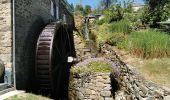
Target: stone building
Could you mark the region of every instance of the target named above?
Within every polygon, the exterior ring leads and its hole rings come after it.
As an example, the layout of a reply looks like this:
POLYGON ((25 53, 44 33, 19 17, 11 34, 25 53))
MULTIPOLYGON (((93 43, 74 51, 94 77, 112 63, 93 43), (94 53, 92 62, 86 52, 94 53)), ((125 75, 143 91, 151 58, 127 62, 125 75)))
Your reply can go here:
MULTIPOLYGON (((12 75, 12 80, 11 85, 15 87, 15 85, 17 89, 25 89, 29 90, 31 86, 29 85, 33 85, 34 70, 35 64, 35 50, 38 37, 43 28, 51 21, 56 20, 63 20, 71 25, 74 24, 72 14, 68 4, 66 0, 0 0, 0 59, 4 62, 6 70, 7 69, 14 70, 10 72, 13 73, 12 75)), ((9 77, 11 76, 6 76, 9 77)))

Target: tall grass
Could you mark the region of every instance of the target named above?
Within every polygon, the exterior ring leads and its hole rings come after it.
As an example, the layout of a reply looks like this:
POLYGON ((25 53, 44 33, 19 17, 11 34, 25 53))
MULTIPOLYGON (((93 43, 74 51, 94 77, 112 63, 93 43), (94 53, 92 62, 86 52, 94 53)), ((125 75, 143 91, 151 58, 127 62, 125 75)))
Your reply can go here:
POLYGON ((120 42, 118 47, 128 49, 132 53, 140 57, 145 58, 159 58, 166 57, 170 56, 170 36, 163 32, 160 32, 156 30, 151 29, 147 30, 135 32, 132 32, 132 33, 128 35, 127 39, 125 40, 121 43, 120 42))
POLYGON ((109 28, 109 30, 113 33, 122 33, 126 34, 130 32, 130 22, 127 20, 122 20, 114 22, 113 22, 109 28))
POLYGON ((124 41, 125 35, 126 33, 127 35, 130 31, 129 29, 130 25, 129 21, 125 20, 120 20, 122 21, 111 22, 113 23, 107 24, 105 23, 101 25, 99 25, 96 27, 95 27, 94 31, 96 34, 96 40, 97 46, 98 48, 100 44, 107 43, 111 45, 117 45, 117 43, 122 41, 123 39, 124 41))

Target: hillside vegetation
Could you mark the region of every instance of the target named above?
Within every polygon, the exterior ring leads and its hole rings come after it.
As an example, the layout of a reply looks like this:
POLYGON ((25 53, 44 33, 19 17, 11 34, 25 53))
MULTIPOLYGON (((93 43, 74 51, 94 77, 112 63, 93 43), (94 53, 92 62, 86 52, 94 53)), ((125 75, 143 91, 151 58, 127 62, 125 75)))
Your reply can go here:
MULTIPOLYGON (((163 21, 167 20, 168 16, 170 15, 169 10, 170 12, 170 7, 167 5, 170 4, 168 0, 166 4, 162 2, 158 8, 157 5, 154 9, 152 3, 151 5, 151 0, 146 0, 146 5, 142 8, 137 11, 138 12, 133 11, 132 6, 133 2, 124 2, 124 4, 120 3, 113 3, 108 7, 104 9, 98 11, 101 12, 106 16, 103 19, 95 21, 94 25, 92 25, 91 32, 95 38, 93 38, 99 50, 100 50, 103 44, 107 44, 111 45, 115 47, 120 51, 122 51, 128 53, 128 57, 127 57, 122 60, 128 60, 128 63, 135 66, 140 69, 141 73, 148 79, 154 82, 156 82, 169 87, 170 86, 169 71, 170 67, 168 62, 170 62, 170 37, 169 33, 158 30, 162 27, 156 23, 159 21, 163 21), (165 7, 165 4, 167 9, 161 9, 165 7), (151 10, 153 7, 153 11, 151 10), (140 59, 140 62, 139 60, 135 59, 140 59)), ((155 5, 156 4, 160 1, 155 1, 155 5)), ((166 3, 166 0, 162 0, 165 1, 166 3)))

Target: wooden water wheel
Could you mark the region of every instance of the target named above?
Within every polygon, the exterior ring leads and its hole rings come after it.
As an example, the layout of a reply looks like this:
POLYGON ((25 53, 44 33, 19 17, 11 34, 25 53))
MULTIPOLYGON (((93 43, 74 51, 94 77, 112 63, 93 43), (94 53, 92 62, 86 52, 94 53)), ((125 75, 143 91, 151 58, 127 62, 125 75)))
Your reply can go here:
POLYGON ((51 23, 44 28, 39 37, 37 42, 36 55, 36 66, 35 68, 37 84, 38 89, 41 93, 50 94, 53 96, 51 97, 60 98, 67 98, 68 94, 67 93, 68 89, 69 71, 70 64, 67 61, 68 57, 73 55, 71 55, 73 51, 71 46, 72 46, 70 39, 70 35, 68 32, 67 28, 60 22, 54 22, 52 23, 51 23))

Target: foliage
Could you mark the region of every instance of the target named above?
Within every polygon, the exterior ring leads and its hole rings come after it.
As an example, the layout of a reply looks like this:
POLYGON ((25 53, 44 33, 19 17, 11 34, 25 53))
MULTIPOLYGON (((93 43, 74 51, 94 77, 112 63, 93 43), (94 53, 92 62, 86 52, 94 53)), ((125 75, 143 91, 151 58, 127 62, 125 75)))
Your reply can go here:
POLYGON ((103 10, 104 15, 106 15, 106 20, 107 18, 108 22, 118 21, 124 19, 125 19, 126 16, 124 15, 127 14, 125 15, 130 14, 128 15, 132 14, 133 11, 132 6, 132 2, 133 4, 132 0, 128 0, 127 2, 124 1, 122 5, 122 2, 116 2, 106 9, 103 10))
POLYGON ((70 6, 73 11, 74 11, 74 6, 72 2, 70 5, 70 6))
POLYGON ((170 56, 170 39, 169 35, 165 34, 167 33, 156 31, 158 30, 153 30, 149 29, 149 30, 140 31, 136 32, 133 32, 129 35, 128 36, 124 41, 118 44, 119 49, 120 48, 123 48, 129 50, 131 53, 143 58, 153 58, 162 57, 166 57, 170 56))
POLYGON ((76 15, 83 15, 84 11, 84 9, 82 5, 76 5, 74 11, 76 15))
POLYGON ((108 18, 108 22, 118 21, 122 19, 123 19, 123 7, 122 9, 121 4, 116 4, 114 5, 113 5, 107 9, 106 8, 103 12, 106 17, 107 20, 108 18))
POLYGON ((150 23, 151 25, 151 27, 156 27, 158 26, 157 22, 163 21, 167 20, 170 15, 170 0, 145 0, 147 5, 145 8, 143 15, 143 21, 146 23, 150 23))
POLYGON ((84 74, 98 72, 104 72, 102 73, 112 72, 113 68, 112 70, 111 64, 110 64, 106 62, 101 61, 99 62, 92 62, 87 65, 88 66, 84 66, 80 67, 82 66, 72 68, 71 71, 71 72, 76 73, 82 74, 83 73, 84 74))
POLYGON ((84 14, 86 15, 90 13, 91 13, 92 9, 91 11, 91 6, 90 5, 86 5, 84 9, 84 14))
POLYGON ((96 33, 96 44, 99 49, 100 47, 100 45, 106 43, 110 44, 111 45, 118 45, 116 44, 124 40, 126 35, 124 34, 128 34, 130 31, 129 29, 130 25, 129 21, 125 20, 120 20, 122 21, 113 22, 115 23, 105 24, 105 23, 101 25, 97 25, 93 30, 94 33, 96 33))
POLYGON ((95 23, 98 25, 101 25, 105 23, 108 23, 109 21, 107 17, 105 17, 101 19, 96 21, 95 23))
POLYGON ((109 8, 112 4, 117 2, 117 0, 101 0, 100 2, 100 6, 104 9, 109 8))
POLYGON ((92 11, 91 6, 89 5, 85 5, 85 7, 84 7, 81 5, 76 5, 74 9, 75 16, 76 15, 81 15, 85 16, 91 13, 92 11))
POLYGON ((122 20, 118 21, 111 23, 111 27, 110 25, 109 29, 113 34, 115 32, 122 33, 126 34, 129 33, 130 29, 129 31, 130 27, 130 22, 127 20, 122 20))

